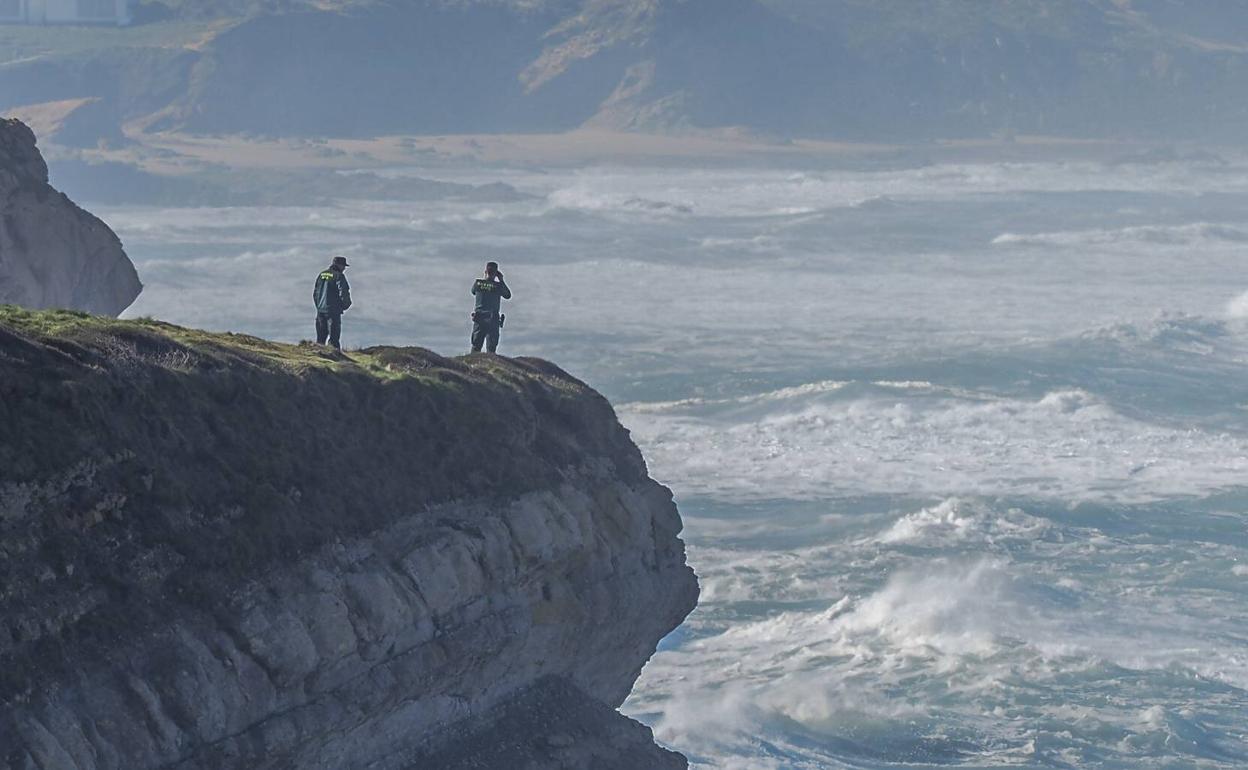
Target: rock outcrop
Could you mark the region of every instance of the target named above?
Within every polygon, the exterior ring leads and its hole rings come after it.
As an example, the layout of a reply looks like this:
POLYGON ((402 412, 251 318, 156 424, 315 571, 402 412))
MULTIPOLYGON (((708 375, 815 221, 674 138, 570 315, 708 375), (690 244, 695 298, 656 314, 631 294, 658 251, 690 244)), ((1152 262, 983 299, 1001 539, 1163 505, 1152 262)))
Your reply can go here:
POLYGON ((124 322, 64 312, 33 313, 0 308, 0 662, 0 767, 22 770, 180 769, 184 770, 496 768, 684 768, 684 758, 655 746, 648 729, 615 712, 659 642, 696 604, 697 582, 685 561, 680 519, 668 491, 648 477, 644 461, 605 399, 548 362, 482 356, 448 360, 419 349, 376 348, 345 357, 310 346, 286 346, 235 335, 210 335, 149 321, 124 322))
POLYGON ((17 120, 0 120, 0 304, 15 304, 30 308, 65 308, 116 316, 133 302, 143 288, 134 267, 122 248, 121 242, 105 223, 83 210, 49 185, 48 169, 37 148, 34 132, 17 120))

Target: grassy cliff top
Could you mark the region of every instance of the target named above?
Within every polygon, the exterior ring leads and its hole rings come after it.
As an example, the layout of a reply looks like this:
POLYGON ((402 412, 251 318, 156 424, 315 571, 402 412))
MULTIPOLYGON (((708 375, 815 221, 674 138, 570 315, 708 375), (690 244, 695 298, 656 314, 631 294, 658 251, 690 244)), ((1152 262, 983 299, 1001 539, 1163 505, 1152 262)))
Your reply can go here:
POLYGON ((539 378, 547 385, 572 392, 589 391, 586 386, 550 364, 534 359, 510 359, 486 355, 466 356, 450 359, 423 348, 375 347, 344 352, 309 342, 294 344, 276 342, 245 334, 211 332, 183 327, 150 318, 125 320, 66 310, 32 310, 10 305, 0 305, 0 330, 7 329, 19 335, 58 348, 72 347, 122 362, 141 357, 146 363, 172 370, 189 370, 198 367, 240 366, 293 375, 303 375, 314 372, 363 375, 380 380, 413 380, 453 387, 458 379, 469 372, 516 384, 517 360, 522 378, 539 378))

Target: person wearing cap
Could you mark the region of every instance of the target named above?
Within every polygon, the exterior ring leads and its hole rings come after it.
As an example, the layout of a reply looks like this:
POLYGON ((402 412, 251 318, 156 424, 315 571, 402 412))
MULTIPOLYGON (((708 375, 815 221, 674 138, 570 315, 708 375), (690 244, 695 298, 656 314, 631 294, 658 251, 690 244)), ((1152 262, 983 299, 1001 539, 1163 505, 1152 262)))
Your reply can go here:
POLYGON ((473 327, 471 337, 472 353, 481 352, 483 344, 489 353, 495 353, 499 342, 500 332, 504 319, 501 313, 501 300, 511 299, 512 295, 496 262, 491 261, 486 264, 484 277, 474 281, 471 292, 475 298, 475 307, 472 315, 473 327))
POLYGON ((335 256, 329 268, 321 272, 316 279, 313 296, 317 311, 316 322, 317 343, 322 345, 327 342, 335 348, 340 350, 341 324, 342 313, 351 307, 352 303, 349 284, 345 276, 345 269, 350 266, 344 256, 335 256))

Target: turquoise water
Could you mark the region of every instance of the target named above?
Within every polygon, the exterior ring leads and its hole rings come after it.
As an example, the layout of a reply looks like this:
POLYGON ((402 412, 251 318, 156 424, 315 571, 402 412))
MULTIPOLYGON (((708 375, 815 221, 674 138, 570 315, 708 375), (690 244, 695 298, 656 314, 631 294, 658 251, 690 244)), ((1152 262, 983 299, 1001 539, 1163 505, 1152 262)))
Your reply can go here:
POLYGON ((467 347, 468 284, 485 259, 499 260, 516 292, 502 352, 551 357, 607 393, 646 454, 653 474, 674 489, 685 518, 690 559, 702 579, 702 606, 661 647, 625 708, 700 767, 779 769, 857 767, 1232 768, 1248 766, 1248 292, 1248 163, 972 164, 845 170, 742 169, 398 170, 460 181, 506 181, 535 197, 507 204, 342 202, 332 207, 214 210, 100 209, 123 237, 149 288, 131 313, 291 339, 310 336, 306 287, 331 252, 349 255, 358 310, 347 316, 346 344, 419 343, 452 353, 467 347))

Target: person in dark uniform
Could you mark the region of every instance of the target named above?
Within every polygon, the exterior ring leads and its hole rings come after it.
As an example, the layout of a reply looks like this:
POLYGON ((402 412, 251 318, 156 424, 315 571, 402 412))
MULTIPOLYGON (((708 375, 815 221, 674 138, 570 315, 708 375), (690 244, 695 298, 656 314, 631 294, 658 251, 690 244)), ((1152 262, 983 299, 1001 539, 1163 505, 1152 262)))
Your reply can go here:
POLYGON ((351 307, 352 303, 349 284, 345 276, 345 269, 349 266, 345 257, 335 255, 329 268, 321 272, 316 279, 313 296, 317 311, 316 322, 317 343, 324 345, 327 341, 336 349, 341 349, 341 314, 351 307))
POLYGON ((501 312, 501 300, 511 299, 512 295, 496 262, 491 261, 486 264, 484 277, 473 282, 471 292, 475 299, 475 307, 472 314, 473 326, 471 338, 472 352, 480 352, 484 344, 488 352, 495 353, 499 342, 500 332, 505 317, 501 312))

